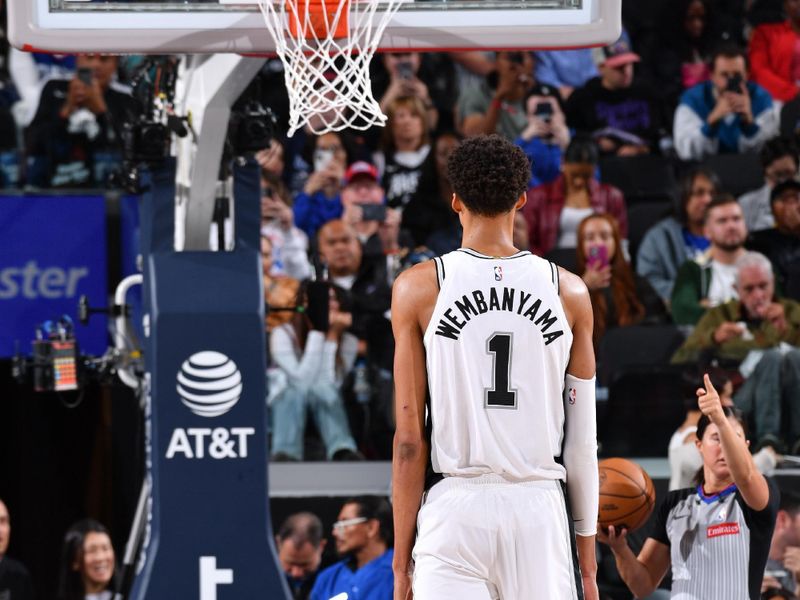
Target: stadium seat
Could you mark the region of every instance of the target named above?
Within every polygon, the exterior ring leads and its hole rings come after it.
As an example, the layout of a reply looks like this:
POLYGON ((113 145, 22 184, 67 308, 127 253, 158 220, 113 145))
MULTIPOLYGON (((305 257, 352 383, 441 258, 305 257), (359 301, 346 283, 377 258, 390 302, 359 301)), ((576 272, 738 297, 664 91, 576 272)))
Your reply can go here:
POLYGON ((672 165, 668 159, 654 155, 643 155, 632 157, 602 157, 599 165, 601 181, 618 187, 624 194, 627 202, 628 197, 635 198, 670 197, 677 192, 677 183, 672 165))
POLYGON ((743 153, 741 154, 724 154, 706 157, 702 164, 715 172, 720 179, 723 191, 728 192, 737 197, 749 191, 759 188, 764 184, 763 171, 759 157, 754 153, 743 153))
POLYGON ((665 325, 636 325, 609 329, 601 339, 598 350, 598 381, 600 385, 609 386, 625 371, 634 367, 653 367, 668 364, 672 355, 684 340, 684 335, 674 324, 665 325))
POLYGON ((635 261, 636 253, 641 242, 647 231, 657 222, 669 214, 672 209, 672 203, 666 200, 658 201, 645 202, 628 206, 627 210, 628 220, 628 231, 629 251, 633 261, 635 261))
POLYGON ((577 254, 575 248, 554 248, 545 254, 544 258, 572 272, 576 272, 577 268, 577 254))

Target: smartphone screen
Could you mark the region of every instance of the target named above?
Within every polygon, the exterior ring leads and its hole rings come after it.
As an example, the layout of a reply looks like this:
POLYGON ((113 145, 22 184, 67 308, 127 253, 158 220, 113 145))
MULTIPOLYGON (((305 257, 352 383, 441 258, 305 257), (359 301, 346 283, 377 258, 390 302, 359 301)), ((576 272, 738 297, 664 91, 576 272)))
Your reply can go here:
POLYGON ((332 160, 334 156, 334 151, 325 149, 319 149, 314 152, 314 171, 321 171, 325 169, 329 164, 332 160))
POLYGON ((383 222, 386 217, 386 206, 382 204, 371 204, 366 203, 358 205, 362 207, 362 220, 367 221, 374 221, 383 222))
POLYGON ((608 258, 607 249, 605 246, 594 246, 590 247, 586 263, 596 269, 600 269, 608 266, 609 262, 608 258))
POLYGON ((77 70, 77 76, 80 81, 87 85, 92 85, 93 74, 91 68, 82 67, 77 70))

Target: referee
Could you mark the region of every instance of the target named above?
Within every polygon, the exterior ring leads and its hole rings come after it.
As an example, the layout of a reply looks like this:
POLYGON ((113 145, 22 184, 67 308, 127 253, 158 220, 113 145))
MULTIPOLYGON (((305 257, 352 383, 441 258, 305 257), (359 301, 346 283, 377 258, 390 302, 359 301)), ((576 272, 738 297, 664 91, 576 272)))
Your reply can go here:
POLYGON ((742 425, 731 408, 724 407, 707 374, 704 378, 705 387, 697 390, 699 408, 703 414, 698 423, 696 444, 703 458, 703 468, 698 474, 698 487, 671 491, 665 499, 656 518, 653 531, 637 557, 628 546, 624 529, 617 535, 612 525, 606 534, 598 529, 598 538, 612 548, 621 578, 638 599, 652 594, 671 566, 673 580, 671 598, 683 600, 758 600, 779 502, 779 491, 754 467, 742 425))

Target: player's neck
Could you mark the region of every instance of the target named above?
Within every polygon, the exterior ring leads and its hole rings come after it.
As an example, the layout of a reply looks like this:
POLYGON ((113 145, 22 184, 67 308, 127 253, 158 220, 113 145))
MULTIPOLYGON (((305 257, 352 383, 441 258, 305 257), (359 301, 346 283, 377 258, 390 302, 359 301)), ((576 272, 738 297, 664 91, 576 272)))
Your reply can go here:
POLYGON ((462 246, 488 256, 511 256, 519 251, 513 244, 513 223, 514 213, 493 218, 470 217, 462 220, 463 227, 462 246))

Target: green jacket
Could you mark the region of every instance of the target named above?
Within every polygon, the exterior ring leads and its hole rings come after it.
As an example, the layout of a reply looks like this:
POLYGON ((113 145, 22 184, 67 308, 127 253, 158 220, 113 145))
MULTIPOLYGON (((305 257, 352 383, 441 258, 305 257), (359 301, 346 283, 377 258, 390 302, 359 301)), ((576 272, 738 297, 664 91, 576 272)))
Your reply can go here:
POLYGON ((672 293, 670 306, 673 320, 677 325, 695 325, 701 318, 707 309, 700 304, 701 300, 707 298, 712 276, 710 260, 705 252, 698 260, 691 259, 684 262, 680 267, 678 271, 672 293))
POLYGON ((699 321, 691 334, 673 356, 671 360, 672 364, 695 362, 705 353, 711 351, 719 359, 741 362, 751 350, 775 347, 782 341, 795 346, 800 346, 800 303, 789 299, 781 299, 777 301, 784 307, 787 329, 782 335, 767 320, 747 321, 747 327, 752 335, 752 339, 745 339, 741 337, 727 341, 720 345, 713 340, 714 331, 724 322, 740 323, 744 320, 741 304, 738 300, 733 300, 719 306, 709 309, 699 321))

